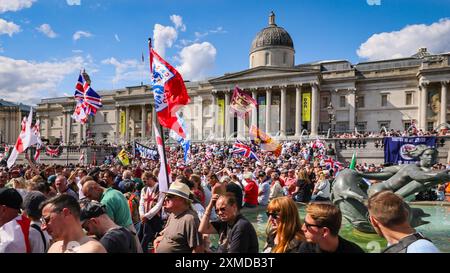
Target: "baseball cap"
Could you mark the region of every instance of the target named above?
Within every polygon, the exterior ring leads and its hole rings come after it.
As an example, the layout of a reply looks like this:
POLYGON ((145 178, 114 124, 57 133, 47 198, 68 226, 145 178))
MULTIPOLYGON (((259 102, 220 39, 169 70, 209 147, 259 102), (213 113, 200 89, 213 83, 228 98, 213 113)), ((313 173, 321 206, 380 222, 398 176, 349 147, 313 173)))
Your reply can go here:
POLYGON ((40 218, 42 215, 40 208, 39 210, 39 205, 47 199, 45 195, 42 193, 38 191, 31 191, 26 194, 26 195, 23 201, 23 207, 27 215, 30 216, 34 218, 40 218))
POLYGON ((23 200, 20 194, 16 189, 12 188, 1 188, 0 191, 0 205, 4 205, 7 207, 14 209, 20 210, 23 200))
POLYGON ((97 201, 86 201, 81 204, 80 217, 80 221, 82 225, 85 221, 89 219, 98 217, 106 213, 106 206, 97 201))

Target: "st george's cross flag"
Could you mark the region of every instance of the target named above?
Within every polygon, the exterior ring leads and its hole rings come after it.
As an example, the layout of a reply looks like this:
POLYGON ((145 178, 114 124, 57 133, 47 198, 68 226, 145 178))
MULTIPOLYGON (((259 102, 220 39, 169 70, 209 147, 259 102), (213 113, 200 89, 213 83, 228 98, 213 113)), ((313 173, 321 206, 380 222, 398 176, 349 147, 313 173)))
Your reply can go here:
POLYGON ((163 126, 172 130, 183 138, 186 139, 186 133, 180 123, 176 115, 176 113, 180 107, 186 105, 190 102, 190 98, 188 94, 182 77, 180 73, 154 51, 149 41, 150 55, 150 61, 151 83, 153 91, 156 111, 159 123, 163 126))
POLYGON ((29 147, 36 144, 41 143, 40 137, 36 133, 31 126, 33 114, 33 108, 30 108, 30 112, 28 118, 23 118, 21 126, 21 131, 14 147, 7 161, 8 168, 11 168, 14 164, 19 154, 22 153, 29 147))

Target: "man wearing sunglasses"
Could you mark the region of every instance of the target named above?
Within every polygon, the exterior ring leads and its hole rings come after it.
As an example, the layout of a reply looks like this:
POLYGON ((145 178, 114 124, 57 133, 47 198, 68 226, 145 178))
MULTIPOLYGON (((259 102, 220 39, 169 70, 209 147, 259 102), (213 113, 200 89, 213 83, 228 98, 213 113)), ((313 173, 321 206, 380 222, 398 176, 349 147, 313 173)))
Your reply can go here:
POLYGON ((307 242, 302 244, 299 249, 299 253, 365 253, 359 246, 352 242, 346 240, 338 235, 341 226, 342 216, 338 207, 328 203, 315 202, 308 205, 306 209, 306 215, 303 224, 302 229, 305 235, 307 242))
POLYGON ((87 236, 82 229, 80 221, 80 206, 77 200, 73 197, 66 194, 62 194, 45 201, 41 204, 42 210, 41 227, 43 231, 47 230, 48 232, 56 242, 52 244, 47 253, 106 253, 105 248, 97 241, 87 236))
POLYGON ((221 196, 214 194, 201 220, 199 231, 203 234, 219 234, 219 246, 217 252, 220 253, 258 253, 258 241, 255 229, 251 223, 241 214, 235 194, 229 192, 221 196), (210 215, 213 208, 214 208, 220 220, 218 221, 210 221, 210 215))

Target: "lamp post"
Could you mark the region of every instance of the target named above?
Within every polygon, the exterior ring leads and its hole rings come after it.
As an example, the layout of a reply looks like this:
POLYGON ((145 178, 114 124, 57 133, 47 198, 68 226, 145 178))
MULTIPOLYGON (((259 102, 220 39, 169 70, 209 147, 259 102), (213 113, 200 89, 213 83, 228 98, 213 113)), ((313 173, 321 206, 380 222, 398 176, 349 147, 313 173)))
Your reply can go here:
POLYGON ((335 111, 335 110, 331 102, 331 100, 329 104, 327 107, 327 111, 329 115, 329 129, 332 130, 332 123, 334 119, 335 111))

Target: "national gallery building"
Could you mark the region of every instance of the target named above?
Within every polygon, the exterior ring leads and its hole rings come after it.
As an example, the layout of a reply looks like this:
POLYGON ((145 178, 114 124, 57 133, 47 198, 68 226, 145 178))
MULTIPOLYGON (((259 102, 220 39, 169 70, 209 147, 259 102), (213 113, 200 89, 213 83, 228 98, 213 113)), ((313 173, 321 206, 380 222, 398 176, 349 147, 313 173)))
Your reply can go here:
MULTIPOLYGON (((450 53, 432 54, 425 48, 420 48, 417 53, 410 57, 352 64, 345 60, 321 61, 295 65, 295 49, 293 39, 286 30, 276 24, 275 15, 271 13, 266 27, 256 34, 249 53, 249 69, 197 82, 185 82, 192 102, 182 109, 182 115, 187 125, 188 134, 192 140, 215 140, 219 141, 248 137, 249 126, 255 125, 264 131, 283 139, 298 139, 302 135, 325 135, 330 127, 333 132, 372 131, 378 132, 382 129, 406 130, 414 122, 419 129, 431 130, 449 121, 449 109, 450 53), (258 106, 245 121, 230 113, 229 106, 235 85, 258 101, 258 106)), ((103 141, 121 143, 129 141, 152 138, 152 124, 155 117, 151 87, 147 85, 98 92, 102 95, 103 106, 87 124, 82 126, 71 119, 75 104, 73 97, 43 99, 38 105, 37 114, 41 122, 41 137, 49 140, 61 138, 64 143, 76 143, 93 137, 98 143, 103 141)))

